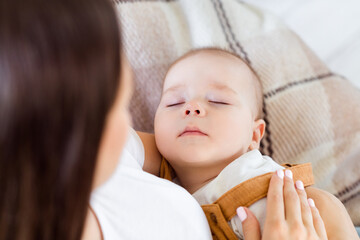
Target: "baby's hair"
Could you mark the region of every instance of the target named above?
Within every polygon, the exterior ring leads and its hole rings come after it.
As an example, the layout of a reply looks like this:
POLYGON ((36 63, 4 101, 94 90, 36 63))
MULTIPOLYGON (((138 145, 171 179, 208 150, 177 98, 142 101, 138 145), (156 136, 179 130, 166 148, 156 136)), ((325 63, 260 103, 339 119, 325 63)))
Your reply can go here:
POLYGON ((262 84, 258 75, 250 65, 248 62, 243 59, 238 55, 228 50, 216 47, 205 47, 203 48, 199 48, 193 49, 189 51, 177 59, 171 64, 166 73, 165 78, 170 69, 179 62, 184 59, 202 52, 210 52, 223 53, 231 55, 237 58, 238 59, 248 67, 252 73, 255 81, 254 82, 255 94, 257 105, 257 110, 255 114, 255 119, 259 119, 263 117, 263 89, 262 84))

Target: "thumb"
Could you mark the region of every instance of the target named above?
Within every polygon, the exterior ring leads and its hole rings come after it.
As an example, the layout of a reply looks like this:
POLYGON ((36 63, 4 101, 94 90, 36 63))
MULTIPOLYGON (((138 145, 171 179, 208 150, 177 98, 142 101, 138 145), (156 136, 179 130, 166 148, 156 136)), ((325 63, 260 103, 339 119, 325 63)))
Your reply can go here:
POLYGON ((261 239, 261 235, 259 223, 257 219, 253 213, 247 208, 243 207, 239 207, 237 210, 237 214, 242 222, 242 226, 244 237, 245 240, 259 240, 261 239))

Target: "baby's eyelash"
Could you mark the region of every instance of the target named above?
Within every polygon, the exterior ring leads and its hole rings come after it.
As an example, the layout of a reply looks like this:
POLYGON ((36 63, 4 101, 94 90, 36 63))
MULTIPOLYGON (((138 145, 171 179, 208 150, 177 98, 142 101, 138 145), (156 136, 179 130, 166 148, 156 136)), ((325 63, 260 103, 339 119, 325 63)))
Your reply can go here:
POLYGON ((208 101, 211 103, 225 105, 229 105, 229 103, 217 101, 208 101))
POLYGON ((166 105, 166 107, 171 107, 183 104, 185 102, 180 102, 178 103, 177 103, 166 105))

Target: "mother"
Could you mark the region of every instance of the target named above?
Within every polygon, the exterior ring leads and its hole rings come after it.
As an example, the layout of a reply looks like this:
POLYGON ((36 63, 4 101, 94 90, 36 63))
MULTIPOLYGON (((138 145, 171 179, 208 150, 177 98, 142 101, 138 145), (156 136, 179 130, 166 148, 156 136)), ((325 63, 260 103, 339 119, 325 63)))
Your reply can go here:
MULTIPOLYGON (((141 235, 149 239, 169 239, 167 234, 171 234, 172 239, 186 239, 189 235, 193 239, 211 239, 210 233, 200 208, 186 192, 178 187, 130 166, 126 172, 116 171, 113 177, 133 171, 138 171, 132 176, 138 176, 149 181, 146 192, 128 191, 121 187, 113 190, 130 205, 116 204, 105 206, 117 213, 116 209, 125 209, 128 215, 114 217, 123 221, 112 222, 98 216, 88 205, 91 191, 105 182, 117 167, 118 159, 126 141, 128 129, 128 114, 126 110, 130 96, 131 74, 125 58, 121 56, 120 41, 117 18, 110 1, 102 0, 59 0, 55 1, 41 0, 31 2, 4 0, 0 5, 0 239, 102 239, 144 239, 141 235), (134 212, 141 213, 146 217, 138 219, 137 226, 128 221, 134 212), (152 199, 157 199, 152 208, 147 208, 145 203, 152 199), (108 229, 116 229, 125 229, 109 233, 108 229), (162 214, 154 216, 153 212, 162 214), (144 203, 136 205, 136 201, 144 203)), ((282 193, 282 182, 274 174, 271 193, 279 197, 282 193)), ((268 223, 269 235, 266 231, 264 237, 282 233, 282 229, 274 228, 268 223)), ((249 232, 259 234, 258 230, 249 230, 256 225, 250 212, 250 216, 247 221, 249 232)), ((284 209, 282 199, 274 198, 273 209, 284 209)), ((317 234, 313 225, 302 230, 317 234)), ((272 218, 272 224, 279 225, 279 219, 272 218)), ((288 188, 295 194, 293 185, 288 188)), ((141 189, 141 182, 134 184, 141 189)), ((126 164, 120 162, 120 167, 126 164)), ((323 226, 320 231, 324 233, 323 226)))

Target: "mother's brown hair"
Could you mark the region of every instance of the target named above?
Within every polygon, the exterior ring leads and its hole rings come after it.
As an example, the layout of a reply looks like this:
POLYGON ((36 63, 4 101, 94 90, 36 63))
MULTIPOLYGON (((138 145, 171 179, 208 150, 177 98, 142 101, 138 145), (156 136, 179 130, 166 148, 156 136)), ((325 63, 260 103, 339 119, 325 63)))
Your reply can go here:
POLYGON ((6 0, 0 2, 0 239, 57 239, 68 240, 80 238, 85 221, 98 150, 107 114, 112 106, 118 89, 120 68, 120 38, 116 14, 110 1, 104 0, 38 0, 30 1, 6 0))

